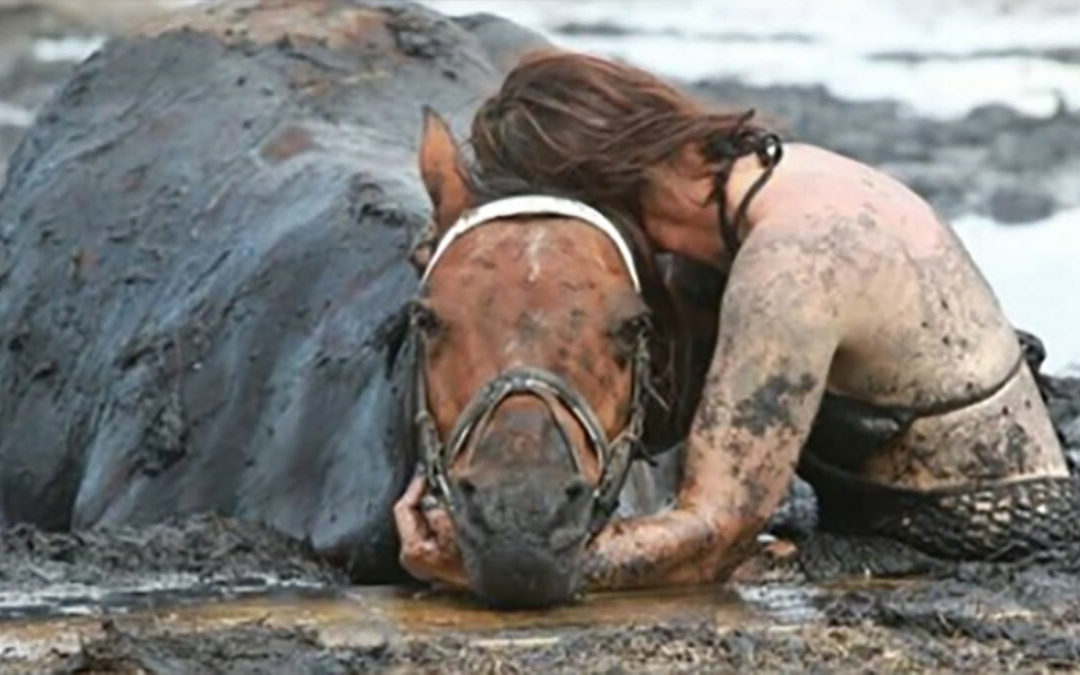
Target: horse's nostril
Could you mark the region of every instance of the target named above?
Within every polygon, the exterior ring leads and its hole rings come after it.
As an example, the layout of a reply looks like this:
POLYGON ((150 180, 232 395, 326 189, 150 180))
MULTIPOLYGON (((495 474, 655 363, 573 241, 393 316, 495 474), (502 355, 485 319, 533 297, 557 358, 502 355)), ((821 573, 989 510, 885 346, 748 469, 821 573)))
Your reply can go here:
POLYGON ((580 478, 575 478, 565 489, 565 493, 568 500, 573 501, 577 501, 583 497, 586 493, 588 488, 587 484, 580 478))

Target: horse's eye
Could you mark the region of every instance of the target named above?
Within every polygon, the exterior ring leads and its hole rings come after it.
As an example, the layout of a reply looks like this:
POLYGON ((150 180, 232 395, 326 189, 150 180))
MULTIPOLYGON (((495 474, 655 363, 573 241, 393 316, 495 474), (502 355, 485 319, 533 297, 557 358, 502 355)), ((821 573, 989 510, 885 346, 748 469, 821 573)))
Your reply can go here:
POLYGON ((620 361, 630 361, 641 339, 648 336, 651 327, 650 316, 646 313, 642 313, 619 322, 612 334, 620 361))
POLYGON ((433 309, 426 305, 421 303, 415 303, 412 308, 412 325, 419 330, 425 335, 430 337, 436 334, 441 330, 443 325, 440 319, 433 309))
POLYGON ((641 313, 630 318, 624 321, 620 327, 619 331, 620 337, 630 343, 635 343, 640 338, 647 335, 651 328, 651 323, 649 313, 641 313))

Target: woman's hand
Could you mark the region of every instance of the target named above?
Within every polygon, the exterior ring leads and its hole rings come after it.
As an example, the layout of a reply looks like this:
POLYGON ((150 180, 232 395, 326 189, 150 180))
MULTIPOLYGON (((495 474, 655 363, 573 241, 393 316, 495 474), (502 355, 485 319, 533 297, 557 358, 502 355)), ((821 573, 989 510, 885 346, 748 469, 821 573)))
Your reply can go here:
POLYGON ((459 589, 466 589, 468 585, 452 519, 443 506, 429 503, 424 498, 426 479, 422 473, 415 476, 405 492, 393 507, 394 520, 401 542, 400 562, 407 572, 418 579, 459 589))

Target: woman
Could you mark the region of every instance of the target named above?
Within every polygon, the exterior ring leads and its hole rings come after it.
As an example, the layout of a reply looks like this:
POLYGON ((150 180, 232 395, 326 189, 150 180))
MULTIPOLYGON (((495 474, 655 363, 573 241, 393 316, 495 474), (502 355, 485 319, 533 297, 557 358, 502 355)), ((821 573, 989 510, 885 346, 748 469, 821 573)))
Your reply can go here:
MULTIPOLYGON (((989 286, 950 229, 916 193, 875 169, 808 143, 787 144, 752 121, 754 115, 711 112, 642 70, 574 53, 548 52, 529 57, 508 75, 501 89, 477 113, 471 134, 478 182, 518 179, 534 190, 567 195, 639 223, 657 248, 711 264, 729 277, 721 304, 717 346, 688 442, 685 477, 675 509, 658 515, 611 523, 592 543, 594 587, 609 588, 710 582, 723 577, 740 561, 784 495, 797 468, 817 489, 826 526, 896 538, 933 554, 972 558, 1024 554, 1062 537, 1077 537, 1076 491, 1032 372, 1024 361, 1020 344, 989 286)), ((404 561, 419 576, 438 576, 422 559, 404 561)))

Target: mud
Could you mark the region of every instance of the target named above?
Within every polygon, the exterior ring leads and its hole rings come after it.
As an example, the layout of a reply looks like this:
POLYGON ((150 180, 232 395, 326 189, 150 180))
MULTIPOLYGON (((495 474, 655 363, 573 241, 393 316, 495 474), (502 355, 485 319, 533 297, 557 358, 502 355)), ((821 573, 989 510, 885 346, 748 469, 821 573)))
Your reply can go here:
POLYGON ((308 549, 266 529, 205 516, 183 524, 80 535, 44 535, 21 528, 4 536, 0 615, 0 670, 7 672, 493 672, 681 672, 754 670, 892 670, 927 669, 1044 672, 1048 669, 1076 670, 1080 659, 1080 549, 1014 563, 942 563, 898 546, 873 541, 861 552, 857 541, 817 535, 803 541, 797 554, 762 551, 728 585, 709 588, 595 595, 549 611, 491 612, 467 596, 428 591, 416 586, 348 587, 334 569, 319 562, 308 549), (23 589, 22 598, 41 598, 56 588, 57 577, 66 584, 85 579, 96 594, 18 609, 11 602, 11 589, 23 589), (151 585, 174 571, 189 573, 205 581, 165 591, 151 585), (140 582, 146 593, 124 592, 140 582))
POLYGON ((75 612, 89 604, 137 604, 143 597, 161 601, 171 591, 185 597, 235 593, 242 586, 246 592, 263 591, 274 587, 339 585, 348 581, 344 571, 321 560, 309 546, 266 526, 207 514, 188 518, 169 520, 143 528, 107 528, 74 532, 44 532, 23 524, 0 533, 0 619, 75 612))
POLYGON ((813 588, 791 581, 734 585, 726 588, 590 597, 578 606, 546 612, 492 613, 457 597, 409 593, 401 589, 362 588, 331 596, 304 592, 270 598, 111 616, 104 619, 7 625, 27 645, 65 634, 54 654, 40 649, 33 658, 7 659, 8 666, 57 672, 495 672, 683 672, 746 670, 868 671, 926 669, 1044 672, 1049 669, 1074 670, 1080 662, 1080 591, 1071 572, 1046 567, 977 565, 954 569, 949 577, 933 581, 847 581, 813 588))

